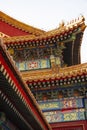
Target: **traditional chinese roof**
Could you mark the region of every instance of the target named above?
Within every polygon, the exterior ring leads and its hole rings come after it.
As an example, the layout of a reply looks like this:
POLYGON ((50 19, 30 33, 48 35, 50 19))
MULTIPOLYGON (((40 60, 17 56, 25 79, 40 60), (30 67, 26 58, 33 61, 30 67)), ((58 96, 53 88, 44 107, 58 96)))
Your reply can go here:
POLYGON ((0 30, 1 32, 6 34, 7 35, 12 36, 16 36, 29 35, 33 35, 37 36, 42 34, 46 31, 41 30, 26 24, 19 21, 15 19, 0 11, 0 30))
POLYGON ((59 79, 63 78, 61 79, 68 78, 80 75, 82 75, 84 72, 86 75, 87 71, 87 63, 82 64, 76 65, 69 67, 60 68, 59 71, 56 71, 56 68, 54 72, 53 69, 38 70, 32 71, 21 72, 22 76, 25 81, 29 80, 30 81, 36 81, 40 80, 38 81, 42 80, 40 81, 52 79, 58 78, 59 79))
POLYGON ((19 46, 19 48, 23 46, 24 47, 28 47, 26 46, 33 47, 51 45, 55 43, 56 42, 67 42, 67 40, 74 40, 76 34, 77 34, 84 31, 85 27, 86 27, 84 22, 85 20, 83 16, 82 17, 77 19, 73 20, 73 22, 71 22, 65 25, 65 24, 53 30, 46 32, 41 35, 36 37, 32 36, 21 36, 23 37, 19 36, 6 38, 5 37, 4 42, 7 46, 7 47, 11 46, 11 47, 13 46, 18 48, 19 46), (74 33, 74 37, 72 37, 73 35, 74 33))
MULTIPOLYGON (((39 48, 55 47, 60 44, 60 46, 63 42, 65 46, 65 49, 63 51, 63 55, 64 63, 65 63, 69 66, 78 64, 82 63, 80 61, 80 48, 82 41, 83 36, 85 28, 86 28, 85 22, 85 18, 82 16, 74 20, 70 21, 70 23, 66 24, 65 23, 61 23, 58 28, 55 29, 47 32, 43 32, 36 36, 33 32, 32 35, 26 35, 28 34, 21 35, 21 34, 17 36, 14 35, 13 37, 5 37, 4 40, 4 44, 6 44, 8 50, 10 48, 17 49, 21 49, 19 48, 25 49, 27 48, 30 49, 36 48, 35 49, 39 48)), ((10 21, 16 25, 17 22, 17 25, 21 25, 12 18, 8 18, 10 17, 8 16, 4 14, 5 15, 1 15, 1 19, 6 17, 6 19, 11 19, 6 21, 10 21)), ((5 31, 9 29, 4 27, 5 31)), ((26 28, 29 28, 27 25, 26 28)), ((20 24, 24 25, 23 23, 20 24)), ((3 14, 2 11, 1 14, 3 14)), ((1 28, 0 31, 2 31, 1 28)), ((34 29, 33 31, 35 32, 34 29)))
POLYGON ((47 122, 46 121, 40 109, 39 108, 37 103, 35 99, 30 90, 22 79, 22 78, 12 59, 6 49, 5 44, 4 46, 1 40, 0 42, 0 103, 1 101, 0 107, 0 111, 4 111, 6 114, 7 118, 15 124, 19 129, 24 130, 34 130, 32 129, 39 130, 49 130, 51 129, 47 122))
MULTIPOLYGON (((33 33, 34 30, 30 32, 26 31, 27 25, 25 28, 25 25, 21 24, 15 25, 11 24, 11 26, 17 27, 17 31, 21 27, 24 34, 20 33, 16 36, 10 37, 8 37, 8 34, 3 38, 4 42, 4 44, 6 44, 7 49, 12 48, 12 49, 29 48, 29 49, 36 48, 42 48, 54 46, 57 44, 61 44, 64 43, 66 48, 64 52, 63 51, 64 55, 65 63, 67 63, 70 65, 74 65, 70 67, 60 68, 55 67, 50 69, 38 70, 21 72, 21 76, 18 70, 15 66, 6 50, 2 44, 0 45, 1 55, 0 54, 1 59, 0 66, 1 64, 0 72, 1 80, 0 80, 3 85, 0 92, 2 104, 1 109, 5 108, 4 109, 4 110, 11 121, 11 117, 13 113, 14 115, 12 122, 13 121, 16 123, 15 121, 16 119, 18 123, 16 124, 19 128, 20 121, 21 123, 22 121, 21 130, 34 128, 36 130, 35 128, 37 128, 37 130, 44 129, 50 129, 50 127, 44 118, 40 110, 39 109, 35 99, 32 94, 30 90, 36 90, 34 91, 41 90, 49 90, 57 88, 57 89, 69 87, 79 87, 78 83, 82 86, 82 85, 86 85, 87 79, 87 63, 83 64, 76 65, 75 64, 81 63, 80 62, 80 48, 84 31, 86 27, 84 18, 83 16, 79 18, 72 21, 68 24, 61 23, 59 27, 53 30, 46 32, 45 32, 41 30, 38 34, 37 32, 33 33), (9 113, 11 110, 11 116, 7 114, 9 110, 9 113), (36 122, 35 127, 33 123, 33 122, 36 122), (7 86, 4 90, 3 86, 7 86), (29 113, 29 116, 25 115, 29 113), (12 98, 15 96, 17 98, 12 98), (19 102, 20 104, 20 109, 19 106, 19 102), (21 121, 18 119, 22 118, 21 119, 21 121), (23 29, 22 27, 21 25, 23 25, 23 29), (31 119, 33 120, 31 123, 31 119), (18 35, 21 34, 23 35, 18 35), (9 92, 11 91, 12 93, 9 92), (11 101, 9 100, 12 99, 11 101)), ((11 18, 11 22, 13 22, 13 24, 15 20, 11 18)), ((3 34, 4 36, 4 34, 5 33, 0 30, 3 34)))
POLYGON ((46 32, 45 32, 40 35, 36 37, 35 35, 16 36, 12 37, 6 37, 4 38, 4 42, 9 50, 9 48, 19 49, 22 48, 22 49, 25 48, 25 49, 27 48, 31 49, 36 48, 42 48, 53 47, 60 44, 60 46, 63 42, 65 46, 65 48, 63 52, 63 58, 65 63, 69 66, 73 65, 80 64, 80 48, 82 41, 84 31, 86 27, 85 22, 85 18, 82 16, 77 19, 70 21, 70 23, 66 24, 63 23, 59 25, 59 27, 53 30, 46 32), (69 58, 68 56, 69 54, 69 58))
POLYGON ((60 89, 62 87, 64 88, 65 86, 68 87, 73 85, 74 86, 77 84, 82 83, 80 82, 85 83, 87 80, 87 63, 82 64, 76 65, 70 67, 60 68, 60 69, 59 71, 56 67, 55 70, 51 69, 45 70, 41 70, 26 72, 21 72, 22 76, 25 81, 29 86, 32 89, 37 89, 38 87, 38 90, 42 90, 51 89, 55 88, 55 87, 60 89), (50 83, 50 88, 49 86, 50 83), (45 88, 44 86, 45 84, 45 88))

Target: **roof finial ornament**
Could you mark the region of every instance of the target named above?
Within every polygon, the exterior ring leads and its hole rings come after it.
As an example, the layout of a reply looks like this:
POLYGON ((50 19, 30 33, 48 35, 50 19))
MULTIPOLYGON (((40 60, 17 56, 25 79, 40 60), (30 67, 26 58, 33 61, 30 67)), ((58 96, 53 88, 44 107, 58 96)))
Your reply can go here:
POLYGON ((85 20, 84 16, 81 14, 80 13, 80 18, 83 22, 85 20))
POLYGON ((64 26, 65 24, 63 20, 62 20, 60 24, 59 23, 59 28, 64 26))

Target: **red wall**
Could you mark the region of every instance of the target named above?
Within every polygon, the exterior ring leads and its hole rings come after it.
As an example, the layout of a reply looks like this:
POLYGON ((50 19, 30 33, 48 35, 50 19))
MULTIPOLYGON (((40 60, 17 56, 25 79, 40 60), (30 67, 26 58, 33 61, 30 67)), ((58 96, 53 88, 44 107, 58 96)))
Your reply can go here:
POLYGON ((0 32, 1 32, 7 35, 12 36, 19 36, 28 35, 29 33, 23 31, 12 26, 2 21, 0 21, 0 32))
POLYGON ((52 130, 87 130, 87 121, 74 121, 76 122, 71 122, 57 123, 51 124, 52 130))

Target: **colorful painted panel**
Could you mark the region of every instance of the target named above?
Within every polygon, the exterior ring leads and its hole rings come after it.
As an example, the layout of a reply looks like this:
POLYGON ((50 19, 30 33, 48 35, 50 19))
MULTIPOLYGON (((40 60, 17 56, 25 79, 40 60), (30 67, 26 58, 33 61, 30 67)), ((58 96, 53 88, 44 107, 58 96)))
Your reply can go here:
POLYGON ((50 60, 48 59, 42 59, 40 60, 27 61, 21 62, 17 62, 16 65, 19 69, 20 71, 27 70, 33 70, 37 69, 50 68, 50 60))
POLYGON ((38 102, 42 111, 55 110, 67 109, 76 108, 80 108, 84 107, 83 99, 81 98, 67 98, 63 99, 57 100, 47 101, 43 102, 45 101, 40 102, 42 101, 38 102))
POLYGON ((85 116, 84 111, 86 110, 82 109, 77 109, 75 110, 60 111, 56 111, 44 112, 44 114, 46 118, 49 123, 60 122, 72 121, 81 120, 85 120, 85 116))
POLYGON ((86 98, 84 99, 85 107, 87 110, 87 99, 86 98))
POLYGON ((55 102, 51 101, 53 102, 47 102, 39 103, 39 105, 41 109, 41 110, 45 111, 50 110, 55 110, 60 109, 60 105, 59 102, 55 102))
POLYGON ((86 118, 87 120, 87 99, 85 97, 84 101, 85 105, 85 110, 86 118))
POLYGON ((36 69, 40 68, 39 63, 38 61, 29 61, 31 62, 26 62, 26 70, 29 70, 36 69))
POLYGON ((50 68, 50 62, 47 58, 47 60, 43 59, 41 60, 40 61, 40 68, 50 68))
POLYGON ((20 70, 22 71, 26 69, 26 65, 25 62, 18 62, 20 63, 16 63, 16 65, 19 69, 20 70))

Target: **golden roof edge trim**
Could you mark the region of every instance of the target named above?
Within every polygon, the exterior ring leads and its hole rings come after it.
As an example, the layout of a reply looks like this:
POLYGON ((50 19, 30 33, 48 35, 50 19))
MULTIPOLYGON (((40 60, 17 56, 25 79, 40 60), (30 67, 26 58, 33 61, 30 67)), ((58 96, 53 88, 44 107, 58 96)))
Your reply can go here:
MULTIPOLYGON (((6 48, 6 45, 3 44, 3 40, 4 39, 0 38, 0 46, 3 50, 3 51, 6 55, 9 61, 12 65, 12 66, 19 78, 21 80, 24 87, 27 91, 30 97, 30 100, 33 101, 33 105, 35 105, 36 109, 37 107, 38 112, 43 119, 42 119, 45 124, 49 129, 50 130, 51 130, 51 126, 50 126, 42 112, 39 108, 39 106, 37 102, 36 101, 36 100, 28 86, 23 79, 21 74, 17 67, 15 66, 15 62, 14 61, 8 52, 6 48)), ((44 127, 45 126, 41 125, 42 126, 44 127)), ((33 116, 33 111, 32 114, 33 116)), ((38 119, 38 121, 39 121, 39 120, 38 119)))
POLYGON ((35 71, 32 71, 28 72, 30 71, 25 72, 21 72, 22 77, 25 81, 29 80, 30 81, 35 80, 33 81, 37 80, 35 81, 40 80, 52 78, 54 79, 55 78, 61 78, 62 76, 62 78, 66 77, 75 76, 79 74, 86 73, 87 73, 87 63, 82 63, 84 64, 74 65, 69 67, 61 68, 60 67, 59 73, 55 71, 52 71, 52 69, 47 70, 49 71, 45 70, 38 70, 34 72, 35 71), (42 78, 41 76, 42 74, 42 78))
POLYGON ((13 26, 26 32, 29 32, 34 34, 39 35, 43 34, 45 31, 34 27, 19 21, 4 13, 0 11, 0 18, 12 26, 13 26), (14 23, 14 21, 15 21, 15 22, 14 23))
POLYGON ((74 25, 73 23, 73 28, 69 26, 67 27, 67 24, 59 29, 58 27, 57 29, 50 31, 46 32, 43 34, 39 36, 35 37, 33 36, 35 35, 28 35, 22 36, 18 36, 6 38, 4 39, 4 43, 8 43, 11 42, 11 39, 13 43, 16 42, 22 41, 20 42, 25 41, 31 40, 31 41, 40 39, 38 40, 40 40, 52 37, 56 37, 54 36, 59 35, 62 33, 62 28, 64 32, 65 31, 66 32, 68 27, 68 30, 68 31, 74 28, 74 27, 78 28, 80 25, 81 27, 81 31, 85 31, 84 30, 86 27, 84 20, 85 20, 83 16, 79 21, 78 19, 78 23, 77 20, 74 25), (76 25, 77 23, 77 26, 76 25))

